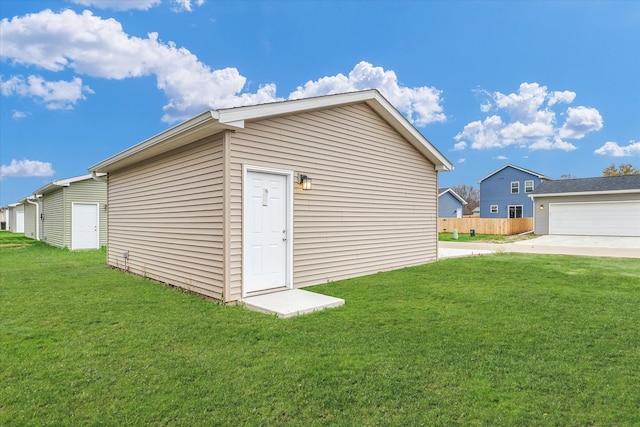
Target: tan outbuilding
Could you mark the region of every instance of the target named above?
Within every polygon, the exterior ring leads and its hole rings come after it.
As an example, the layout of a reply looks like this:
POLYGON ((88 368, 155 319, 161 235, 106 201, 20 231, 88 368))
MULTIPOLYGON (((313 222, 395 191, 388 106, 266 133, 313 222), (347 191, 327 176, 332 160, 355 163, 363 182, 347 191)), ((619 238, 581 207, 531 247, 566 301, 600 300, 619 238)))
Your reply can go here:
MULTIPOLYGON (((89 173, 85 175, 54 181, 35 191, 33 195, 25 201, 25 208, 34 205, 37 221, 34 235, 28 236, 58 247, 65 247, 72 250, 97 249, 106 245, 107 232, 107 185, 105 176, 97 176, 95 180, 89 173)), ((27 231, 25 227, 25 236, 27 231)))
POLYGON ((89 168, 90 173, 108 173, 108 261, 109 265, 227 302, 235 302, 249 296, 328 282, 437 260, 437 204, 438 172, 452 170, 454 166, 376 90, 358 92, 211 111, 207 111, 89 168))

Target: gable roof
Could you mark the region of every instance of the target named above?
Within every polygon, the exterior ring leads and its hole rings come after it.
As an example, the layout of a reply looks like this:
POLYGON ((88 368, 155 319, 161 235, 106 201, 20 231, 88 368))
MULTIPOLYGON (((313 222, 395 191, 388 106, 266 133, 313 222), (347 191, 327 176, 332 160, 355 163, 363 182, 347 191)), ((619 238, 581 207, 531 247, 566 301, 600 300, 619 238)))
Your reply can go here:
POLYGON ((438 191, 438 197, 439 197, 448 192, 461 202, 464 205, 468 204, 467 202, 452 189, 450 188, 439 188, 438 191))
POLYGON ((515 165, 509 164, 507 164, 502 167, 490 173, 480 180, 477 182, 480 183, 490 177, 506 168, 510 167, 521 171, 537 177, 544 180, 551 180, 552 178, 524 168, 515 165))
MULTIPOLYGON (((92 179, 92 174, 85 174, 85 175, 54 181, 53 181, 42 187, 34 192, 34 194, 42 194, 53 190, 59 187, 68 187, 73 183, 82 181, 92 179)), ((97 174, 97 176, 104 176, 104 174, 97 174)))
POLYGON ((438 150, 397 110, 375 89, 369 90, 263 104, 206 111, 138 144, 88 168, 89 172, 107 172, 121 168, 190 143, 225 130, 236 130, 244 128, 245 122, 341 106, 364 103, 370 107, 410 143, 440 171, 453 171, 453 164, 438 150))
POLYGON ((636 193, 640 193, 640 175, 627 175, 623 176, 599 177, 574 179, 569 179, 546 181, 540 184, 530 195, 531 197, 540 196, 562 196, 584 194, 636 193))

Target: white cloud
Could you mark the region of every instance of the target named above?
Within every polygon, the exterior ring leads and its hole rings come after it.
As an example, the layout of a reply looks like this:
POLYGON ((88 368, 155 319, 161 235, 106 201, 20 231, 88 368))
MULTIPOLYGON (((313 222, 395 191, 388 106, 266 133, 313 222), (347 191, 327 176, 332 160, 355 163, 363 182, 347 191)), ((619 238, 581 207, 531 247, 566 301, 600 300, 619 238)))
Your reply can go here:
POLYGON ((100 9, 127 10, 147 10, 161 3, 161 0, 70 0, 74 3, 84 6, 94 7, 100 9))
POLYGON ((576 108, 568 108, 566 121, 557 134, 562 138, 582 139, 588 132, 600 130, 603 126, 603 120, 597 109, 580 106, 576 108))
MULTIPOLYGON (((36 13, 0 21, 0 31, 4 37, 0 48, 0 57, 22 65, 39 67, 53 72, 72 71, 80 75, 109 79, 125 79, 152 75, 156 77, 157 86, 167 96, 163 121, 174 122, 191 117, 207 109, 216 109, 283 100, 276 95, 276 86, 272 83, 261 84, 254 93, 246 91, 246 79, 235 67, 213 70, 184 47, 178 47, 172 42, 162 42, 157 33, 149 33, 146 38, 131 36, 124 31, 120 22, 112 18, 104 19, 87 11, 77 13, 71 10, 64 10, 59 13, 46 10, 36 13)), ((347 76, 340 74, 308 82, 289 95, 289 99, 376 88, 416 126, 445 121, 440 90, 427 86, 410 88, 400 84, 394 72, 363 61, 355 65, 347 76)), ((51 85, 40 82, 40 96, 50 90, 48 105, 69 108, 75 102, 70 94, 57 105, 53 99, 53 92, 57 93, 51 85)), ((12 93, 30 93, 25 82, 17 80, 12 93)), ((77 100, 91 90, 85 87, 78 93, 81 80, 74 78, 77 100)), ((203 2, 193 1, 180 4, 191 7, 203 2)), ((34 82, 33 92, 39 86, 34 82)))
POLYGON ((576 96, 575 92, 567 91, 549 91, 546 86, 542 86, 537 83, 522 83, 517 93, 504 94, 500 92, 488 92, 476 89, 475 93, 487 96, 491 99, 480 104, 481 111, 488 112, 494 104, 498 114, 491 115, 482 120, 470 122, 454 137, 456 141, 470 143, 472 148, 479 149, 501 148, 513 145, 534 150, 541 149, 555 149, 567 151, 574 150, 578 147, 566 139, 580 139, 590 132, 600 130, 603 126, 602 117, 596 109, 582 106, 567 109, 565 123, 559 128, 556 122, 556 112, 550 108, 559 104, 573 102, 576 96))
POLYGON ((176 4, 176 8, 173 8, 177 11, 186 11, 190 12, 193 10, 192 3, 196 5, 196 6, 200 6, 204 4, 206 0, 172 0, 173 3, 176 4))
POLYGON ((0 178, 7 177, 45 177, 52 176, 55 172, 52 167, 51 163, 24 159, 20 161, 13 159, 9 165, 0 165, 0 178))
POLYGON ((13 119, 18 120, 24 118, 26 118, 31 113, 21 111, 13 110, 12 117, 13 119))
POLYGON ((475 121, 470 123, 465 126, 462 132, 455 136, 455 139, 462 142, 471 141, 471 147, 476 149, 489 148, 500 148, 507 145, 503 143, 500 132, 504 125, 501 118, 496 115, 488 117, 483 121, 475 121))
POLYGON ((416 126, 424 126, 429 123, 446 121, 446 116, 443 112, 441 95, 442 91, 435 88, 426 86, 410 88, 400 84, 395 73, 391 70, 385 70, 381 67, 377 67, 365 61, 360 61, 346 76, 340 73, 335 76, 326 76, 315 81, 309 81, 289 95, 289 99, 295 99, 375 88, 379 90, 386 98, 416 126))
POLYGON ((551 106, 559 102, 568 103, 568 104, 573 102, 576 96, 576 93, 571 91, 553 91, 549 97, 548 105, 551 106))
POLYGON ((494 92, 493 97, 497 107, 506 110, 514 122, 518 121, 526 123, 532 121, 547 97, 547 88, 536 83, 521 83, 518 94, 513 93, 506 95, 499 92, 494 92))
POLYGON ((467 143, 463 141, 456 143, 453 147, 453 151, 460 151, 465 149, 467 145, 467 143))
POLYGON ((497 155, 499 156, 495 156, 494 159, 499 160, 507 160, 508 158, 507 156, 501 155, 497 155))
POLYGON ((631 140, 629 145, 625 146, 621 146, 614 142, 610 141, 606 142, 603 146, 595 150, 594 153, 605 156, 621 157, 632 156, 636 155, 640 156, 640 142, 635 141, 631 140))
POLYGON ((40 99, 48 109, 54 110, 63 109, 71 109, 80 100, 85 98, 84 93, 94 93, 89 87, 82 84, 82 80, 76 77, 69 81, 46 81, 42 77, 31 75, 26 80, 21 76, 14 76, 5 81, 0 81, 0 88, 2 95, 7 96, 15 95, 40 99))
POLYGON ((458 161, 456 162, 461 164, 466 162, 466 159, 464 158, 460 158, 457 160, 458 161))

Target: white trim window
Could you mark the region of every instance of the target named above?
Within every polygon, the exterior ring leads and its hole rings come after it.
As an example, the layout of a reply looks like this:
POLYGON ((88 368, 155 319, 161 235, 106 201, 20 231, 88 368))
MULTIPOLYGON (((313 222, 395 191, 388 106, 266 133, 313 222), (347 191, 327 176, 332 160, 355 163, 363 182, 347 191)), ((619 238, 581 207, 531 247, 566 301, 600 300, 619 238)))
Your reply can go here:
POLYGON ((519 181, 512 181, 511 184, 511 194, 519 194, 519 181))
POLYGON ((490 205, 490 213, 495 214, 499 213, 498 212, 498 205, 490 205))
POLYGON ((533 192, 534 188, 534 181, 532 180, 526 180, 525 182, 524 180, 524 185, 525 193, 529 193, 533 192))

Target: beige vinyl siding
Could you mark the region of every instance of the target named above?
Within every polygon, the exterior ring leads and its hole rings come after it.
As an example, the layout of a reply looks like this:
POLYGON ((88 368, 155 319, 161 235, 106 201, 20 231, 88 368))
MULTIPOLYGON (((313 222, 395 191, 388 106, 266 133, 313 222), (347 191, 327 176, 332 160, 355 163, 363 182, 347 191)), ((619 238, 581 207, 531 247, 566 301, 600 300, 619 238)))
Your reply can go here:
POLYGON ((42 233, 42 240, 54 246, 61 247, 71 247, 70 239, 65 241, 64 208, 63 209, 64 202, 63 187, 57 190, 43 195, 43 211, 44 217, 42 233))
POLYGON ((361 104, 248 123, 242 131, 232 134, 230 219, 230 277, 232 284, 230 300, 241 298, 242 259, 242 164, 289 170, 308 174, 313 180, 313 190, 304 192, 296 184, 294 192, 294 278, 294 288, 433 261, 437 254, 437 174, 433 165, 367 106, 361 104))
POLYGON ((135 165, 109 174, 108 198, 109 207, 108 214, 109 229, 108 260, 110 265, 141 275, 219 299, 223 299, 223 175, 222 140, 219 136, 210 137, 135 165), (126 262, 123 256, 126 250, 130 255, 126 262))
POLYGON ((72 234, 72 203, 97 203, 99 216, 99 245, 104 247, 107 243, 107 211, 104 209, 107 201, 107 185, 106 181, 98 181, 91 179, 82 181, 74 182, 68 187, 64 187, 64 192, 65 202, 64 206, 65 210, 64 215, 65 222, 64 226, 65 234, 65 245, 71 248, 72 234))

